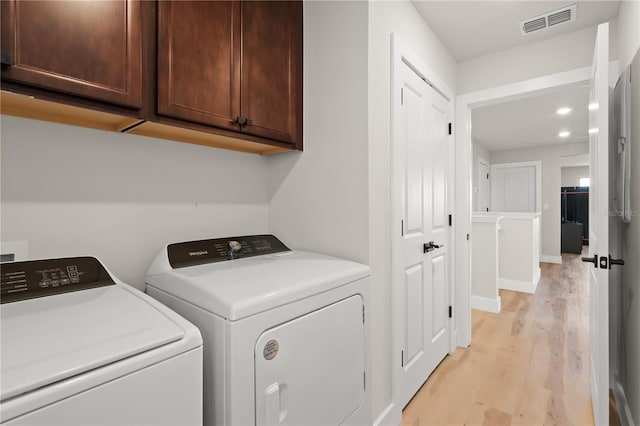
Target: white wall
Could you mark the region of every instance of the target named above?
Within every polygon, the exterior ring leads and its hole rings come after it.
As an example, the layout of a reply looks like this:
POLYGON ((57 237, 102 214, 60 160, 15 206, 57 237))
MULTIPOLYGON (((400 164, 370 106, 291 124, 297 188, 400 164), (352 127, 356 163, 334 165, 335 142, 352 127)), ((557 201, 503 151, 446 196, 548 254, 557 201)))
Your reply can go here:
POLYGON ((364 2, 351 2, 311 1, 304 4, 304 152, 280 154, 269 158, 269 191, 270 229, 292 247, 334 255, 369 264, 368 207, 368 156, 367 120, 368 106, 367 81, 367 28, 368 4, 364 2))
POLYGON ((589 178, 589 166, 577 166, 575 167, 561 167, 561 187, 574 186, 579 186, 580 178, 589 178))
POLYGON ((640 285, 640 215, 640 156, 640 83, 640 30, 637 25, 640 20, 640 1, 623 1, 618 15, 618 47, 621 71, 633 61, 632 70, 631 123, 631 168, 631 209, 633 213, 630 224, 621 224, 620 229, 622 252, 622 258, 626 260, 626 265, 620 270, 622 277, 621 295, 622 305, 622 343, 619 349, 621 356, 621 379, 634 423, 640 423, 640 352, 640 285))
POLYGON ((27 241, 29 258, 93 255, 100 258, 115 275, 138 288, 143 290, 146 270, 164 245, 172 242, 253 233, 268 232, 267 171, 266 159, 255 155, 112 132, 107 132, 1 115, 1 236, 3 242, 27 241))
POLYGON ((553 145, 540 147, 491 152, 491 164, 538 160, 542 162, 542 204, 541 229, 541 257, 550 257, 557 258, 561 256, 560 236, 561 210, 560 196, 562 156, 588 153, 588 143, 553 145))
POLYGON ((369 186, 369 217, 370 257, 373 274, 374 299, 376 316, 373 324, 379 335, 374 343, 374 361, 386 374, 375 378, 374 401, 374 417, 391 402, 391 305, 391 234, 390 212, 391 206, 390 133, 391 42, 390 33, 396 33, 403 43, 410 48, 421 61, 433 69, 451 88, 455 89, 457 63, 435 36, 411 3, 407 1, 374 1, 369 3, 369 186))
POLYGON ((622 282, 621 294, 622 306, 622 344, 620 350, 622 358, 622 382, 635 424, 640 421, 640 284, 640 159, 640 106, 640 53, 637 53, 632 68, 632 96, 631 115, 632 119, 631 132, 632 147, 631 152, 631 204, 632 216, 630 224, 621 224, 620 229, 622 252, 622 257, 626 262, 625 266, 621 268, 622 282))
MULTIPOLYGON (((556 73, 575 69, 591 65, 596 32, 596 26, 533 43, 518 46, 470 59, 460 63, 458 77, 458 95, 556 73)), ((612 46, 612 56, 616 57, 615 46, 612 46)), ((615 22, 612 22, 612 33, 615 33, 615 22)))
POLYGON ((640 0, 626 0, 621 2, 619 13, 617 19, 616 48, 621 70, 631 63, 640 45, 640 31, 639 27, 640 17, 640 0))
MULTIPOLYGON (((472 164, 472 207, 473 211, 478 211, 478 160, 481 159, 485 160, 490 166, 491 162, 491 156, 489 151, 481 144, 475 141, 472 141, 472 149, 473 153, 472 164)), ((490 201, 490 192, 488 195, 490 201)), ((489 192, 491 190, 488 188, 489 192)))

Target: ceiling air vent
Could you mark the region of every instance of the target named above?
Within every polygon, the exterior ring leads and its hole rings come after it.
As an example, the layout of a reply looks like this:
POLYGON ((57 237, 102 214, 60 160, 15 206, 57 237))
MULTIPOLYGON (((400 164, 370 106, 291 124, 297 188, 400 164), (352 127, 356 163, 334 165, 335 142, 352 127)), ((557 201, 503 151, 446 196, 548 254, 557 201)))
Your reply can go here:
POLYGON ((532 32, 542 30, 561 23, 573 21, 576 19, 577 11, 577 3, 569 6, 556 10, 547 13, 518 23, 522 34, 526 35, 532 32))

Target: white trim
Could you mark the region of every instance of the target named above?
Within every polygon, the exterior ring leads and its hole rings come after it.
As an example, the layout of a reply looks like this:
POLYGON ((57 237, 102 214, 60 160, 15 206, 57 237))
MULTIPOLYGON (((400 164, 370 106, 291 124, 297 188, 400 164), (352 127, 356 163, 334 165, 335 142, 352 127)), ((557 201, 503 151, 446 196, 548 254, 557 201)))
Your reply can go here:
POLYGON ((455 260, 456 270, 455 301, 457 308, 455 312, 455 318, 457 342, 458 346, 468 346, 471 342, 471 279, 470 275, 471 263, 471 245, 467 237, 471 232, 471 214, 472 210, 471 183, 472 148, 471 133, 471 110, 478 107, 535 95, 555 90, 559 88, 588 83, 591 76, 591 66, 522 81, 460 95, 456 99, 455 132, 456 137, 455 148, 456 173, 455 184, 455 200, 456 212, 454 216, 455 234, 455 260))
POLYGON ((520 280, 516 280, 499 277, 498 280, 498 288, 507 290, 523 292, 532 294, 535 293, 538 284, 540 279, 541 273, 541 269, 537 267, 534 278, 530 281, 520 280))
POLYGON ((562 264, 562 256, 549 255, 541 254, 540 257, 540 262, 558 264, 562 264))
POLYGON ((472 309, 475 309, 495 313, 499 313, 501 310, 501 300, 500 295, 494 299, 480 296, 472 295, 471 300, 471 305, 472 309))
POLYGON ((617 373, 614 376, 613 391, 614 397, 621 424, 631 426, 635 426, 633 416, 623 387, 619 380, 617 373))
POLYGON ((501 213, 485 212, 473 212, 472 217, 472 223, 488 223, 499 224, 503 216, 501 213))
MULTIPOLYGON (((535 212, 541 212, 542 210, 541 183, 542 161, 529 161, 525 162, 496 163, 490 165, 490 176, 494 175, 496 169, 502 169, 524 167, 534 167, 535 171, 536 187, 535 212)), ((490 198, 491 211, 498 211, 495 207, 493 201, 493 197, 490 198)), ((491 188, 491 194, 493 194, 493 188, 491 188)))
POLYGON ((401 410, 397 408, 397 404, 390 403, 373 422, 373 426, 386 425, 391 425, 395 426, 400 424, 402 420, 402 414, 401 410))

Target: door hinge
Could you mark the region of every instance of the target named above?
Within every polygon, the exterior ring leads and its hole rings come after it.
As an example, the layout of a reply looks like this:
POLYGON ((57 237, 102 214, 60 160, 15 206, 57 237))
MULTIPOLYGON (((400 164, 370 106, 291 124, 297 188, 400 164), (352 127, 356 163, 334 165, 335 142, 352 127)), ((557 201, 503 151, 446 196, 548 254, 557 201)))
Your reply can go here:
POLYGON ((404 352, 405 351, 401 350, 401 367, 404 367, 404 352))
POLYGON ((365 307, 363 304, 362 309, 362 322, 365 323, 365 307))
POLYGON ((449 308, 448 312, 449 314, 449 318, 452 318, 452 306, 447 307, 449 308))
POLYGON ((486 174, 486 179, 489 179, 489 173, 486 174))
POLYGON ((366 391, 366 372, 367 371, 363 372, 363 382, 364 388, 366 391))
POLYGON ((451 135, 452 135, 452 123, 450 123, 452 122, 448 123, 448 134, 451 135))
POLYGON ((448 216, 448 220, 449 226, 452 226, 452 216, 450 213, 448 216))
POLYGON ((401 236, 405 235, 404 234, 404 222, 405 221, 401 220, 401 236))
POLYGON ((470 238, 470 234, 468 232, 466 235, 466 238, 469 242, 470 238))
POLYGON ((404 105, 403 88, 402 87, 401 90, 401 105, 404 105))

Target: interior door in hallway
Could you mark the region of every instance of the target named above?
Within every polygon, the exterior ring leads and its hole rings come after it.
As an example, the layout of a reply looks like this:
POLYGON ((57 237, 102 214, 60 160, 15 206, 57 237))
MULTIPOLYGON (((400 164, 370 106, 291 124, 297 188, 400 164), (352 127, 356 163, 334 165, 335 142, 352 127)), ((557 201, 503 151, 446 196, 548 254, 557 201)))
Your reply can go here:
POLYGON ((450 232, 447 201, 449 174, 448 101, 438 93, 405 64, 403 64, 398 129, 393 149, 394 218, 400 217, 394 236, 393 284, 397 293, 395 309, 402 317, 401 333, 402 341, 400 350, 402 371, 398 392, 402 407, 409 401, 448 352, 450 335, 449 306, 450 302, 449 267, 450 232))
POLYGON ((609 418, 608 403, 609 397, 609 240, 609 149, 609 27, 606 23, 598 26, 590 86, 589 127, 597 131, 589 131, 590 161, 590 172, 589 215, 590 219, 589 238, 589 257, 582 259, 594 263, 590 269, 590 300, 589 319, 591 382, 591 393, 595 424, 608 424, 609 418))
POLYGON ((479 159, 477 165, 477 185, 478 189, 477 194, 477 211, 482 212, 489 212, 489 195, 490 181, 489 164, 483 160, 479 159))

